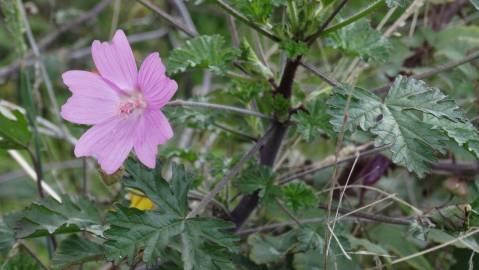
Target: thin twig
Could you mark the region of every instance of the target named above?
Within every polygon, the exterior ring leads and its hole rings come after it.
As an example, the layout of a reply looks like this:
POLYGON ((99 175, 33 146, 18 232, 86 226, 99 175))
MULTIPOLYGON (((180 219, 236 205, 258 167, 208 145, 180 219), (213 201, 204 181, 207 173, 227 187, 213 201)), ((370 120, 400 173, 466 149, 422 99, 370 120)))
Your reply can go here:
POLYGON ((41 268, 45 270, 49 270, 50 268, 45 265, 40 259, 37 254, 35 254, 33 250, 29 247, 22 241, 19 242, 19 247, 25 251, 25 252, 29 254, 31 258, 33 258, 36 262, 38 266, 39 264, 41 268))
POLYGON ((232 112, 240 114, 253 116, 269 120, 274 120, 272 117, 265 115, 261 113, 231 106, 203 102, 191 101, 178 100, 174 100, 167 103, 167 106, 177 106, 196 107, 200 107, 212 109, 223 110, 232 112))
POLYGON ((243 165, 253 157, 256 153, 268 140, 271 137, 273 129, 269 129, 265 134, 240 160, 224 177, 201 201, 197 207, 190 212, 186 217, 189 218, 199 215, 210 202, 229 182, 234 176, 239 173, 243 165))
MULTIPOLYGON (((336 164, 340 164, 351 161, 355 159, 356 159, 356 155, 351 155, 337 160, 335 163, 334 161, 327 164, 326 164, 306 170, 304 170, 281 177, 278 181, 279 185, 283 185, 301 177, 311 174, 313 174, 319 171, 335 166, 336 164)), ((389 145, 385 145, 387 146, 383 146, 368 150, 361 152, 359 152, 359 157, 362 157, 377 153, 387 149, 391 146, 389 145)))
MULTIPOLYGON (((61 130, 65 135, 67 137, 71 136, 71 135, 67 128, 63 125, 63 121, 61 117, 59 108, 54 91, 52 82, 49 76, 41 55, 40 49, 36 42, 31 29, 28 19, 26 15, 25 9, 21 0, 17 0, 18 7, 20 16, 23 22, 23 24, 30 46, 37 61, 46 87, 48 96, 51 104, 53 113, 57 120, 61 128, 61 130)), ((41 157, 35 157, 38 159, 41 157)))
POLYGON ((414 2, 409 5, 409 6, 401 16, 384 32, 383 36, 386 37, 390 37, 397 29, 398 28, 403 25, 403 24, 410 16, 414 14, 415 10, 420 8, 421 7, 424 0, 415 0, 414 2))
MULTIPOLYGON (((35 171, 28 163, 20 154, 17 150, 8 150, 8 152, 11 156, 30 177, 34 182, 37 182, 37 174, 35 171)), ((43 181, 41 181, 41 185, 42 189, 56 200, 61 203, 61 198, 48 184, 43 181)))
POLYGON ((212 123, 212 125, 217 127, 225 131, 233 134, 244 138, 253 141, 257 141, 258 139, 258 138, 243 132, 236 130, 224 125, 216 123, 212 123))
POLYGON ((268 30, 259 25, 254 22, 250 21, 249 19, 222 0, 215 0, 216 3, 228 13, 249 26, 262 34, 272 40, 278 42, 282 40, 280 38, 276 36, 268 30))
MULTIPOLYGON (((105 9, 112 0, 104 0, 100 2, 90 10, 77 18, 68 23, 61 26, 57 31, 51 32, 42 39, 38 41, 38 47, 41 51, 51 44, 59 37, 64 33, 68 32, 79 25, 86 22, 90 22, 92 18, 96 17, 99 13, 105 9)), ((0 69, 0 78, 6 77, 20 68, 21 63, 33 56, 33 52, 30 50, 24 57, 23 59, 16 60, 5 68, 0 69)))
MULTIPOLYGON (((424 212, 413 205, 396 196, 392 196, 391 199, 411 209, 415 212, 415 215, 422 215, 423 213, 424 212)), ((359 188, 364 189, 371 190, 384 195, 387 196, 391 196, 392 194, 378 188, 371 186, 357 184, 355 185, 350 185, 346 188, 359 188)), ((319 195, 323 193, 330 192, 330 190, 335 190, 344 188, 344 186, 337 186, 337 187, 325 189, 315 194, 319 195)))
POLYGON ((186 25, 192 32, 193 34, 194 32, 196 37, 197 36, 199 35, 196 27, 194 24, 190 14, 188 10, 185 5, 184 1, 182 0, 172 0, 172 1, 175 5, 180 13, 186 25))
POLYGON ((154 12, 169 23, 175 27, 179 29, 191 37, 195 37, 199 34, 198 33, 192 29, 191 29, 177 19, 171 16, 166 12, 150 1, 148 0, 135 0, 140 3, 149 9, 154 12))
POLYGON ((301 226, 301 221, 297 218, 294 215, 281 201, 280 199, 276 198, 276 202, 282 211, 290 218, 299 226, 301 226))
MULTIPOLYGON (((459 66, 470 62, 479 59, 479 50, 468 55, 462 59, 458 60, 454 60, 444 64, 442 64, 432 69, 412 76, 412 78, 419 79, 419 80, 423 79, 439 74, 439 73, 453 69, 459 66)), ((385 93, 386 92, 390 89, 391 85, 392 84, 389 84, 384 86, 376 88, 372 90, 371 91, 377 94, 385 93)))
POLYGON ((332 21, 338 14, 341 10, 346 4, 348 0, 342 0, 342 1, 336 8, 323 23, 317 31, 309 37, 305 39, 308 44, 310 44, 316 40, 326 29, 332 21))
POLYGON ((333 32, 350 24, 368 15, 373 12, 379 8, 384 4, 385 0, 378 0, 361 11, 342 21, 330 27, 329 27, 323 31, 322 35, 325 35, 331 32, 333 32))
POLYGON ((331 76, 323 72, 314 66, 302 60, 300 64, 308 70, 310 71, 319 77, 323 80, 330 85, 334 87, 340 87, 341 85, 342 84, 331 76))
MULTIPOLYGON (((396 194, 391 194, 383 198, 370 203, 361 207, 348 212, 343 213, 343 215, 339 216, 336 217, 333 221, 334 223, 346 217, 354 214, 363 210, 371 207, 382 202, 390 199, 396 196, 396 194)), ((339 206, 338 206, 336 211, 339 212, 340 210, 339 206)), ((345 187, 343 190, 347 189, 346 188, 346 185, 345 187)))
MULTIPOLYGON (((474 229, 469 232, 456 238, 439 245, 432 247, 427 249, 407 256, 394 260, 390 263, 391 265, 396 264, 416 258, 443 248, 450 245, 454 244, 456 242, 472 236, 478 233, 479 233, 479 228, 474 229)), ((372 269, 377 269, 375 268, 369 268, 372 269)))

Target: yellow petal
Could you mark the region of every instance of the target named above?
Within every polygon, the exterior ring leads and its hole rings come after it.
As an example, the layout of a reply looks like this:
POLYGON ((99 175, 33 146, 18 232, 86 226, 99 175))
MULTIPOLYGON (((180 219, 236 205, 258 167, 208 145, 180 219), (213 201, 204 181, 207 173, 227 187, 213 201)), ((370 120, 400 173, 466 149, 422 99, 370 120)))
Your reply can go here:
POLYGON ((130 207, 139 209, 140 210, 151 210, 154 206, 153 202, 148 198, 144 196, 139 195, 133 192, 131 192, 129 193, 130 201, 130 207))

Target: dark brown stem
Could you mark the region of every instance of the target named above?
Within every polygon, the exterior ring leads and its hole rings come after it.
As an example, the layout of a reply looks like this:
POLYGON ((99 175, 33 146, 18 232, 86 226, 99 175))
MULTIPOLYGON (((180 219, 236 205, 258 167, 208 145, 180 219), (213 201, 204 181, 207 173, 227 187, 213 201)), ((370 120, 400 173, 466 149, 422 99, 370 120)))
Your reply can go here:
MULTIPOLYGON (((284 123, 276 122, 272 122, 272 135, 270 138, 262 148, 260 152, 260 164, 272 167, 273 166, 280 148, 282 141, 287 131, 288 125, 284 123)), ((231 213, 231 219, 235 224, 237 229, 239 229, 256 207, 258 203, 258 192, 254 193, 243 197, 235 208, 231 213)), ((290 99, 292 94, 292 89, 294 78, 302 57, 301 56, 294 59, 288 59, 283 72, 282 78, 276 93, 282 95, 285 99, 290 99)))

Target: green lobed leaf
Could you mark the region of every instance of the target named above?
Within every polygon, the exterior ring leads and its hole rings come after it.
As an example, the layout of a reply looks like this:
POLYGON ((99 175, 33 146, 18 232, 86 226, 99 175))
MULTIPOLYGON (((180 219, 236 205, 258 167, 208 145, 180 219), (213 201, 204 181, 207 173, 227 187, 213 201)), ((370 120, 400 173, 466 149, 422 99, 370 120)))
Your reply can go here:
POLYGON ((110 240, 105 241, 106 256, 109 260, 118 261, 128 258, 131 265, 134 261, 136 253, 144 248, 143 262, 152 263, 156 262, 156 258, 160 257, 162 252, 166 247, 170 238, 181 233, 183 220, 172 214, 163 214, 156 211, 142 211, 135 208, 129 208, 118 205, 115 212, 110 212, 107 216, 107 220, 110 225, 109 229, 105 231, 105 237, 110 240))
POLYGON ((188 204, 187 193, 191 185, 191 181, 192 177, 188 177, 183 166, 174 164, 173 167, 173 176, 169 184, 161 175, 161 165, 157 165, 155 169, 149 169, 141 163, 136 160, 130 158, 125 162, 124 166, 127 172, 131 175, 131 179, 125 179, 124 184, 128 187, 140 190, 160 208, 163 212, 179 216, 185 216, 188 212, 188 204))
POLYGON ((268 20, 273 11, 274 5, 273 1, 269 0, 230 0, 231 4, 236 8, 242 12, 245 16, 253 20, 258 23, 267 23, 268 20))
POLYGON ((184 230, 181 236, 182 246, 182 257, 185 270, 234 269, 229 255, 226 250, 232 251, 238 239, 234 234, 227 232, 235 228, 233 224, 219 219, 203 218, 194 218, 186 220, 184 230), (204 240, 209 240, 209 243, 204 240))
POLYGON ((392 47, 388 40, 370 26, 367 20, 362 19, 342 28, 336 32, 329 34, 329 44, 334 48, 343 50, 347 54, 359 57, 365 61, 369 61, 371 59, 378 62, 384 62, 388 60, 392 47))
POLYGON ((224 74, 227 67, 239 54, 239 50, 234 48, 224 48, 225 41, 221 35, 215 35, 211 36, 203 35, 187 41, 185 45, 172 51, 167 62, 167 69, 169 74, 175 74, 179 72, 183 72, 190 68, 200 67, 201 68, 207 68, 219 74, 224 74))
POLYGON ((250 166, 242 171, 240 176, 235 183, 239 190, 243 193, 250 194, 258 190, 260 191, 259 194, 262 203, 270 202, 275 198, 281 195, 281 190, 274 182, 276 175, 270 167, 261 165, 250 164, 250 166))
POLYGON ((392 86, 384 102, 368 91, 360 88, 351 89, 343 87, 337 90, 336 94, 329 102, 331 107, 330 112, 332 118, 331 122, 337 131, 341 128, 345 107, 350 93, 351 99, 348 112, 348 120, 345 126, 346 130, 355 131, 357 127, 376 135, 375 146, 391 145, 392 159, 395 163, 406 167, 421 177, 429 171, 431 163, 436 162, 436 152, 445 152, 448 137, 453 139, 460 145, 466 145, 470 151, 477 153, 478 142, 479 138, 475 129, 468 121, 459 107, 438 89, 426 86, 424 82, 399 76, 392 86))
POLYGON ((292 59, 297 57, 300 55, 306 54, 308 52, 309 48, 307 44, 303 42, 290 39, 285 39, 281 41, 280 46, 286 53, 288 57, 292 59))
POLYGON ((329 122, 330 118, 327 112, 327 105, 320 99, 318 98, 306 104, 306 111, 300 110, 292 116, 292 120, 297 122, 297 128, 303 139, 307 142, 311 142, 319 136, 323 132, 331 135, 332 128, 329 122))
POLYGON ((305 225, 298 228, 297 233, 297 237, 299 244, 300 249, 303 251, 313 250, 318 249, 322 249, 323 247, 323 238, 320 234, 324 232, 324 228, 321 227, 321 231, 313 227, 308 225, 305 225))
POLYGON ((316 206, 318 201, 315 195, 313 190, 307 185, 302 182, 294 182, 287 185, 283 187, 282 191, 284 200, 287 206, 291 208, 295 211, 300 209, 311 208, 316 206))
POLYGON ((83 197, 76 197, 68 195, 61 195, 62 203, 57 202, 56 200, 50 197, 40 201, 32 203, 29 207, 22 211, 19 219, 16 225, 15 234, 16 238, 30 238, 44 236, 54 234, 70 233, 82 231, 86 231, 102 237, 104 229, 99 211, 95 205, 87 199, 83 197))
POLYGON ((137 209, 118 205, 116 211, 110 212, 107 216, 107 220, 110 225, 109 229, 104 232, 107 239, 105 243, 106 255, 109 260, 117 261, 128 259, 129 264, 134 264, 138 252, 143 251, 142 260, 150 266, 154 266, 159 258, 164 257, 169 247, 178 250, 182 250, 182 257, 185 269, 223 269, 227 264, 231 264, 230 252, 234 250, 235 242, 239 239, 232 233, 233 223, 213 218, 185 218, 189 210, 187 197, 191 184, 192 175, 186 172, 183 166, 173 165, 172 178, 167 182, 161 175, 161 165, 153 170, 147 168, 135 160, 129 159, 124 166, 131 177, 124 181, 125 186, 140 190, 158 206, 158 210, 144 212, 137 209))
POLYGON ((67 238, 61 242, 52 259, 52 263, 51 264, 54 269, 64 269, 70 266, 87 262, 92 261, 101 260, 104 256, 104 247, 100 244, 91 241, 76 235, 72 235, 67 238))

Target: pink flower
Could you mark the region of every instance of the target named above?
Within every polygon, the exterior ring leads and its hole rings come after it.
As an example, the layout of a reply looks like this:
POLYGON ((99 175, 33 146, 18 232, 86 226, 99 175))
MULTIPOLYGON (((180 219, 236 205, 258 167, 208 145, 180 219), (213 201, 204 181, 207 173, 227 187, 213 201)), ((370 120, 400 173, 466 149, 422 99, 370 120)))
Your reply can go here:
POLYGON ((61 112, 62 117, 71 122, 79 124, 94 125, 87 132, 82 135, 75 147, 75 153, 76 157, 91 156, 96 158, 105 172, 111 174, 118 170, 133 148, 138 158, 142 163, 151 168, 155 167, 158 145, 163 144, 173 136, 173 131, 167 119, 160 110, 172 97, 177 89, 177 83, 165 75, 165 68, 158 53, 152 53, 144 60, 138 72, 134 56, 123 30, 118 30, 115 34, 111 43, 95 40, 92 45, 92 56, 99 75, 93 72, 74 70, 65 72, 62 76, 64 82, 73 94, 62 107, 61 112))

